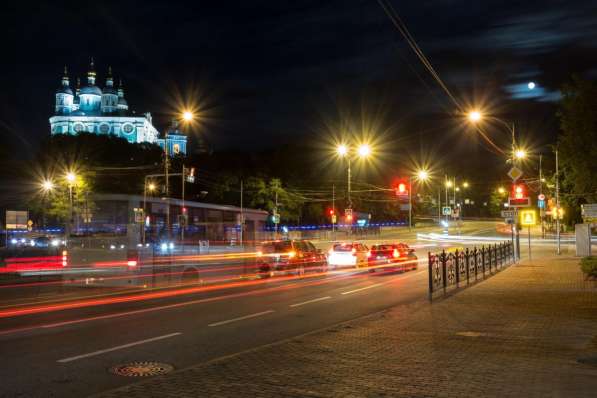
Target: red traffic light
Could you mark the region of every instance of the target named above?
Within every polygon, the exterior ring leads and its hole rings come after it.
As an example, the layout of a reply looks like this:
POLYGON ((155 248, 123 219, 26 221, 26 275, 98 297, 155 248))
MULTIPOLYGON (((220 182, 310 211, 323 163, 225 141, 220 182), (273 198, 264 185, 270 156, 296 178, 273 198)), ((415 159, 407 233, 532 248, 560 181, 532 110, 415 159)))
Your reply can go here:
POLYGON ((527 190, 525 185, 523 184, 513 184, 512 187, 511 198, 516 199, 522 199, 526 197, 527 197, 527 190))
POLYGON ((329 215, 332 216, 336 213, 335 212, 334 209, 330 209, 329 211, 329 215))
POLYGON ((396 196, 408 196, 409 194, 409 186, 407 182, 403 180, 398 181, 394 183, 394 188, 396 196))

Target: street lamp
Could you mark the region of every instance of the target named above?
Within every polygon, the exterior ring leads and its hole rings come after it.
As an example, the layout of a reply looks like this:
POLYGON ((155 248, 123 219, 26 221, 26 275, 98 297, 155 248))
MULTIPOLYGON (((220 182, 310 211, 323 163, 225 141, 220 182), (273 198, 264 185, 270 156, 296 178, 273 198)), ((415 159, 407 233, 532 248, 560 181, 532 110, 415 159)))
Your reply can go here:
POLYGON ((521 149, 516 149, 514 153, 515 158, 519 160, 524 159, 526 156, 527 155, 525 150, 521 149))
POLYGON ((506 192, 504 188, 503 187, 499 187, 498 189, 498 193, 500 194, 504 194, 506 192))
POLYGON ((55 185, 53 181, 49 180, 43 180, 40 185, 42 190, 46 193, 48 193, 54 189, 55 185))
MULTIPOLYGON (((351 193, 351 153, 353 152, 350 147, 344 144, 339 144, 336 148, 336 154, 340 157, 346 159, 347 163, 347 196, 349 208, 352 208, 351 193)), ((356 153, 360 159, 364 159, 370 156, 372 151, 370 145, 363 143, 356 148, 356 153)))
MULTIPOLYGON (((154 192, 156 189, 156 185, 153 183, 147 183, 147 177, 146 177, 144 182, 144 189, 143 210, 143 214, 145 218, 146 212, 146 206, 147 192, 154 192)), ((142 231, 142 242, 145 246, 146 241, 145 224, 145 219, 142 225, 143 230, 142 231)))
POLYGON ((468 182, 464 181, 466 182, 463 182, 463 188, 468 188, 469 186, 468 182))
POLYGON ((194 116, 192 112, 188 111, 184 111, 182 116, 184 121, 189 122, 193 120, 194 118, 194 116))
POLYGON ((422 182, 427 181, 429 178, 429 172, 425 170, 421 170, 417 171, 414 176, 409 176, 409 231, 411 230, 412 226, 412 178, 414 177, 417 181, 422 182))
POLYGON ((65 178, 68 183, 69 191, 69 220, 65 229, 66 234, 65 241, 68 241, 72 227, 73 219, 73 188, 76 182, 77 176, 74 172, 66 172, 65 178))
POLYGON ((468 117, 471 122, 475 123, 481 120, 482 116, 482 114, 478 111, 471 111, 470 113, 469 111, 468 117))

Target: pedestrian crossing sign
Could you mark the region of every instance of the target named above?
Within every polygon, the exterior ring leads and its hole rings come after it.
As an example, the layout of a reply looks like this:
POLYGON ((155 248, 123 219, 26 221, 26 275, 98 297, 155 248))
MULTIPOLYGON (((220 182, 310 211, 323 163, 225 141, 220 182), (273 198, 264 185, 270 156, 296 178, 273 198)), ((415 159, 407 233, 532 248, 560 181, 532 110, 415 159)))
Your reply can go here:
POLYGON ((534 210, 522 210, 520 213, 520 221, 522 226, 532 226, 536 224, 536 214, 534 210))

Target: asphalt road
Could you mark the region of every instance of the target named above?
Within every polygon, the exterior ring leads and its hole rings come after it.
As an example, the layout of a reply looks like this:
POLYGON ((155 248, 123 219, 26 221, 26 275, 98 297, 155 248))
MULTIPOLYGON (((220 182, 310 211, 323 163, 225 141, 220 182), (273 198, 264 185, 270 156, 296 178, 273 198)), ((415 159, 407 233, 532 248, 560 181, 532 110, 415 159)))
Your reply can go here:
MULTIPOLYGON (((418 270, 403 273, 331 272, 326 275, 309 274, 303 278, 279 278, 184 290, 179 289, 179 294, 136 301, 128 301, 0 318, 0 348, 4 365, 0 369, 0 397, 81 397, 131 383, 137 379, 113 375, 107 370, 112 366, 133 361, 159 361, 181 368, 323 328, 397 305, 426 300, 427 284, 426 252, 459 244, 453 243, 440 245, 424 242, 428 246, 418 250, 420 261, 418 270)), ((471 234, 489 231, 486 224, 467 230, 471 234)))

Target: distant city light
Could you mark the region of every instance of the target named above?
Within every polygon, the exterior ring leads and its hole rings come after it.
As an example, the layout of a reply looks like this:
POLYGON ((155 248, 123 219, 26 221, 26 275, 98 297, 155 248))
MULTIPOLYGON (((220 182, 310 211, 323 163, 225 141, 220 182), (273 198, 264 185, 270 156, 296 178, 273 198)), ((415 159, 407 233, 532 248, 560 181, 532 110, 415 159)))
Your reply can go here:
POLYGON ((533 90, 536 86, 537 85, 533 82, 529 82, 528 85, 527 84, 529 90, 533 90))

